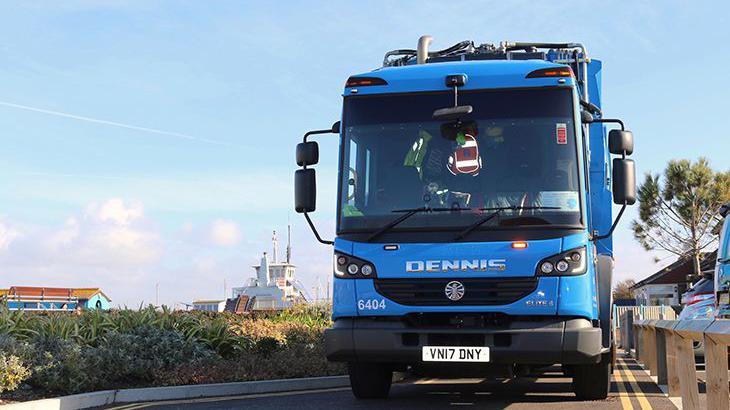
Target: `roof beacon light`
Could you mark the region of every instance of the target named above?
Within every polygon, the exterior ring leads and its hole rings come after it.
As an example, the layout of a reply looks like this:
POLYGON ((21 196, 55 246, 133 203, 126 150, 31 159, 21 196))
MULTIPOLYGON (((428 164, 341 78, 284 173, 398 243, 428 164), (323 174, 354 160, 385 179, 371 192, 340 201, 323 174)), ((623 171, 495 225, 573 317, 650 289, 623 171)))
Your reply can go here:
POLYGON ((574 77, 573 71, 570 67, 564 66, 566 67, 554 67, 536 70, 531 72, 527 74, 526 78, 536 78, 559 77, 574 77))
POLYGON ((349 77, 344 87, 359 87, 368 86, 387 85, 386 81, 380 78, 374 77, 349 77))

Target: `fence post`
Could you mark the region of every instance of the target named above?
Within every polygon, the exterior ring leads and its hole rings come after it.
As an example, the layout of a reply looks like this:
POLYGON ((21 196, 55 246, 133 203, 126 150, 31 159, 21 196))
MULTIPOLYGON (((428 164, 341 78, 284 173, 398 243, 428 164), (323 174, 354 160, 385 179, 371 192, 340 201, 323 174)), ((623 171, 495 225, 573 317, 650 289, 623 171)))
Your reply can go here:
POLYGON ((657 384, 666 385, 668 377, 667 372, 666 340, 666 335, 664 327, 668 324, 663 320, 656 324, 655 330, 656 346, 657 376, 657 384))
POLYGON ((694 410, 699 409, 699 393, 697 380, 692 339, 685 338, 678 335, 675 339, 675 349, 677 357, 677 364, 682 402, 682 406, 684 410, 694 410))
POLYGON ((726 409, 730 408, 730 398, 728 390, 728 345, 730 341, 730 321, 722 320, 715 320, 705 331, 704 339, 706 371, 707 409, 726 409))
POLYGON ((668 393, 669 397, 679 397, 681 394, 679 377, 677 365, 676 350, 676 341, 679 336, 672 330, 669 329, 665 337, 667 342, 666 349, 667 359, 666 357, 667 367, 667 377, 668 393))
POLYGON ((622 342, 624 346, 626 353, 630 354, 633 346, 634 348, 634 340, 633 317, 633 311, 627 309, 624 314, 624 321, 623 325, 626 329, 622 329, 625 337, 622 337, 622 342))
POLYGON ((642 355, 642 359, 648 368, 651 376, 657 376, 657 354, 656 331, 655 326, 656 322, 655 320, 651 320, 644 323, 644 352, 642 355))
POLYGON ((640 320, 637 322, 635 322, 635 349, 636 359, 641 362, 642 360, 641 358, 643 354, 643 331, 642 322, 644 322, 640 320))

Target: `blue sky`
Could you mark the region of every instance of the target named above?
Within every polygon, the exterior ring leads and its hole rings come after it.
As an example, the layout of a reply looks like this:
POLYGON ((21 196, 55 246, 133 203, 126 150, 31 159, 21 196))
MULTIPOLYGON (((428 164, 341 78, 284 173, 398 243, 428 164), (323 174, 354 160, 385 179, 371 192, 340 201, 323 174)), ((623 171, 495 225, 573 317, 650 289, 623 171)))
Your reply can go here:
MULTIPOLYGON (((420 34, 434 35, 434 48, 443 48, 466 38, 478 42, 519 41, 582 41, 604 65, 604 113, 624 119, 637 138, 635 158, 639 173, 660 171, 668 159, 707 157, 715 168, 727 170, 730 141, 724 122, 730 83, 727 75, 730 59, 724 48, 730 40, 730 11, 727 2, 447 2, 205 2, 111 1, 23 2, 0 3, 0 287, 16 284, 103 287, 116 303, 132 305, 153 301, 155 283, 160 283, 160 301, 166 303, 222 296, 224 277, 229 286, 239 284, 253 272, 250 267, 270 245, 271 230, 284 231, 289 217, 293 224, 295 261, 308 288, 329 278, 330 248, 316 244, 300 216, 291 212, 293 148, 306 130, 330 126, 339 116, 343 82, 349 75, 378 67, 386 50, 414 47, 420 34), (90 119, 132 125, 127 128, 90 119)), ((645 276, 660 267, 636 244, 627 228, 636 212, 630 211, 616 233, 618 279, 645 276)), ((323 142, 317 222, 330 237, 333 231, 336 143, 323 142)))

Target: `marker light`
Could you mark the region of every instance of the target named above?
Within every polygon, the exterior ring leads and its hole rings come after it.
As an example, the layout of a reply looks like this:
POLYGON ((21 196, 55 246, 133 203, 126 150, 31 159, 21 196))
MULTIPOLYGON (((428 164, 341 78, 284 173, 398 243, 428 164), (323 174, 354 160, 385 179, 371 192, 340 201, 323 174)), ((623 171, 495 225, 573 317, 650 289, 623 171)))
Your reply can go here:
POLYGON ((582 258, 580 253, 576 252, 575 252, 570 255, 570 259, 575 262, 579 262, 581 259, 582 258))
POLYGON ((541 272, 548 274, 552 272, 554 268, 553 264, 551 262, 545 261, 547 262, 543 262, 540 267, 541 272))
POLYGON ((519 241, 517 242, 513 242, 511 246, 512 246, 513 249, 526 249, 528 246, 527 242, 519 241))
POLYGON ((365 276, 369 276, 372 274, 373 270, 372 266, 367 264, 364 264, 361 269, 361 273, 365 276))
POLYGON ((388 83, 384 80, 380 78, 374 77, 349 77, 344 87, 359 87, 368 86, 387 85, 388 83))
POLYGON ((536 70, 531 72, 527 74, 526 78, 536 78, 559 77, 575 77, 571 68, 566 66, 567 67, 554 67, 536 70))
POLYGON ((352 275, 356 275, 357 274, 359 269, 357 265, 353 263, 354 264, 350 264, 347 268, 348 273, 352 275))
POLYGON ((569 266, 568 262, 564 260, 561 260, 555 265, 557 270, 560 272, 564 272, 568 270, 569 266))
POLYGON ((347 258, 344 256, 339 256, 337 259, 337 264, 341 266, 344 266, 347 262, 347 258))

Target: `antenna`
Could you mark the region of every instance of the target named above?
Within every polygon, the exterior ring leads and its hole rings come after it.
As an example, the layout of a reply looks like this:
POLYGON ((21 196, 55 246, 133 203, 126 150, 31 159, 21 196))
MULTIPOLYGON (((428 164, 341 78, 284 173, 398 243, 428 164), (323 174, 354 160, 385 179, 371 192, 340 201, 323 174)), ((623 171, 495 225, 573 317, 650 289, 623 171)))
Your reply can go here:
POLYGON ((286 259, 286 263, 289 264, 291 263, 291 226, 289 223, 287 226, 287 238, 286 259))
POLYGON ((275 229, 273 232, 272 240, 273 248, 273 263, 278 263, 278 241, 275 229))

